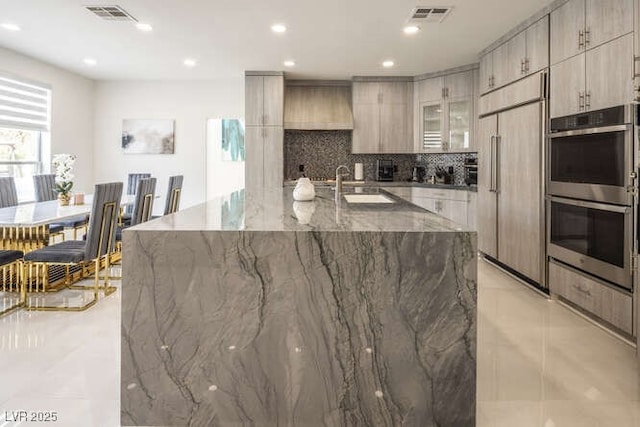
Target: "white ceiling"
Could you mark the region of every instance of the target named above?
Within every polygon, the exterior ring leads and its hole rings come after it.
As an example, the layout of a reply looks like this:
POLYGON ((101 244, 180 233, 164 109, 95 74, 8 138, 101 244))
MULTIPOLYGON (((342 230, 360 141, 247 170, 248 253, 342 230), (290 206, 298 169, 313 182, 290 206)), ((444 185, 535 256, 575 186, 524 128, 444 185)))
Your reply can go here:
POLYGON ((0 28, 0 45, 95 79, 210 79, 241 75, 244 70, 284 70, 283 60, 294 59, 297 66, 285 70, 291 77, 345 79, 355 75, 416 75, 477 62, 479 51, 553 0, 408 0, 111 0, 102 2, 94 0, 0 0, 0 21, 18 24, 22 31, 10 32, 0 28), (455 6, 442 24, 424 24, 421 32, 413 36, 403 35, 402 28, 413 8, 419 6, 455 6), (131 22, 105 21, 90 13, 83 5, 119 5, 141 22, 149 22, 155 29, 150 33, 141 33, 131 22), (282 22, 289 30, 284 34, 272 34, 270 25, 282 22), (181 63, 188 57, 196 58, 198 65, 190 70, 181 63), (98 66, 88 68, 82 61, 86 57, 97 58, 98 66), (391 58, 397 65, 385 70, 380 63, 391 58))

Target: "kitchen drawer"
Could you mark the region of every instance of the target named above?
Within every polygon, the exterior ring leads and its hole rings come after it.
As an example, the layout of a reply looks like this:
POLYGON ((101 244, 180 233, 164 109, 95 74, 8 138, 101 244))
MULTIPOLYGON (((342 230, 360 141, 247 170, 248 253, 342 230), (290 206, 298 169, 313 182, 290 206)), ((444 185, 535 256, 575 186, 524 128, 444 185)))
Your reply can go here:
POLYGON ((434 188, 412 187, 411 192, 412 197, 427 198, 449 200, 468 201, 469 197, 469 192, 464 190, 455 190, 434 188))
POLYGON ((551 292, 560 296, 627 333, 633 336, 633 310, 632 297, 628 294, 601 283, 597 280, 566 266, 550 260, 549 265, 549 288, 551 292))

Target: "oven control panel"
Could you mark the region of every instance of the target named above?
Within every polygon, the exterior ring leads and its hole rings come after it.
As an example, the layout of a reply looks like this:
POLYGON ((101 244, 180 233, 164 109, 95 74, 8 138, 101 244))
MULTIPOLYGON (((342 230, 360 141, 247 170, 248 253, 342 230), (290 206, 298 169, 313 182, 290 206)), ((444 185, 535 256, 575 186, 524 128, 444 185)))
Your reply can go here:
POLYGON ((623 105, 605 109, 587 112, 579 114, 551 119, 550 130, 554 132, 592 128, 619 125, 630 122, 630 119, 627 119, 627 108, 623 105))

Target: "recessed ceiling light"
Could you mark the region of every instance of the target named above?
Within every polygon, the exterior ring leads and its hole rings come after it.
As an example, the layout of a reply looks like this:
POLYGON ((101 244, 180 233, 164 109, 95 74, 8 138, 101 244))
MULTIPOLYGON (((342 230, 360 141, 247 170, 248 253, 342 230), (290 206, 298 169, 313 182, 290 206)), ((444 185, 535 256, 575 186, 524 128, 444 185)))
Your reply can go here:
POLYGON ((10 31, 20 31, 20 27, 18 25, 10 23, 4 23, 0 25, 3 27, 1 28, 3 28, 10 31))
POLYGON ((393 60, 387 60, 382 63, 383 67, 388 68, 393 67, 395 65, 393 60))
POLYGON ((405 34, 411 35, 414 34, 418 33, 420 30, 420 28, 418 26, 414 25, 407 25, 409 26, 405 26, 403 30, 405 34))
POLYGON ((136 24, 137 29, 144 32, 149 32, 153 30, 152 26, 149 24, 140 22, 136 24))
POLYGON ((286 32, 287 29, 285 25, 281 24, 275 24, 271 26, 271 30, 276 33, 282 33, 286 32))
POLYGON ((93 58, 84 58, 82 62, 88 66, 93 66, 97 65, 97 60, 93 58))
POLYGON ((183 61, 183 64, 188 67, 195 67, 197 63, 195 59, 188 58, 183 61))
POLYGON ((286 60, 288 61, 284 61, 284 65, 288 67, 292 67, 295 66, 295 62, 292 60, 286 60))

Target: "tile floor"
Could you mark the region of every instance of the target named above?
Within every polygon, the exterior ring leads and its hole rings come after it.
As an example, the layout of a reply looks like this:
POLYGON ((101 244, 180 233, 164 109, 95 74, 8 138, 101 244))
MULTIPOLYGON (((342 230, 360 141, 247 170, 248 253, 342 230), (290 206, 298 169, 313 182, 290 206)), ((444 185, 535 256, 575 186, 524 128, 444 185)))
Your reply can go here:
MULTIPOLYGON (((541 427, 640 426, 640 363, 635 357, 635 350, 557 303, 548 300, 481 260, 479 265, 478 362, 478 409, 477 426, 541 427)), ((119 426, 119 327, 120 292, 117 292, 84 313, 17 312, 0 318, 0 427, 17 426, 119 426), (57 412, 57 422, 28 422, 14 421, 19 410, 57 412)), ((67 292, 73 298, 81 298, 79 294, 67 292)))

